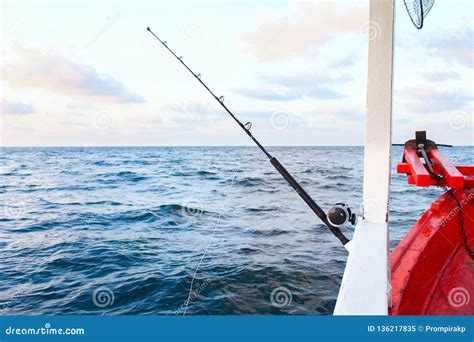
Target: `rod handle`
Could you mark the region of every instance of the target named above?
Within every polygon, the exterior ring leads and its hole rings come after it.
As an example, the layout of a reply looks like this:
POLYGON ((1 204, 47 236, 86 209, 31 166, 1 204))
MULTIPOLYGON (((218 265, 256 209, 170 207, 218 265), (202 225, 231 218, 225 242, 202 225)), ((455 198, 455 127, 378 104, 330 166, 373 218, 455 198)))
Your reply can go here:
POLYGON ((342 232, 339 228, 335 227, 329 223, 328 219, 326 214, 310 196, 293 177, 279 161, 274 157, 270 158, 270 162, 275 168, 283 177, 288 183, 299 195, 312 210, 323 222, 340 241, 345 245, 350 241, 342 232))

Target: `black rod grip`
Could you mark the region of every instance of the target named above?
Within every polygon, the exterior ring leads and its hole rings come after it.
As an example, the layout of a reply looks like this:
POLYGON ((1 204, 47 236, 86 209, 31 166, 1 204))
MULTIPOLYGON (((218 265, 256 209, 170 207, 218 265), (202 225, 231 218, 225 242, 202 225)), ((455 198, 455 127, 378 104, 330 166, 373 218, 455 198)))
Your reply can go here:
POLYGON ((301 186, 291 175, 279 161, 274 157, 270 158, 271 163, 275 168, 306 203, 312 210, 323 222, 331 231, 342 243, 344 245, 349 242, 349 239, 342 233, 340 229, 331 225, 328 220, 326 214, 301 186))

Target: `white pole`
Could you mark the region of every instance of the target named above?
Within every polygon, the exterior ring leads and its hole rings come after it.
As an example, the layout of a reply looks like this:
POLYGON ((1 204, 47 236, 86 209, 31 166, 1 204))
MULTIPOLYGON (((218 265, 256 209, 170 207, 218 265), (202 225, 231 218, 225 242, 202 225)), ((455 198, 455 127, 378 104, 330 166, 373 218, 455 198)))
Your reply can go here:
POLYGON ((370 18, 372 30, 369 42, 367 96, 367 106, 365 130, 364 182, 363 193, 363 216, 366 221, 377 223, 388 222, 389 189, 390 183, 390 166, 392 111, 392 76, 393 54, 393 0, 372 0, 370 6, 370 18))
POLYGON ((394 0, 371 0, 370 4, 369 47, 366 121, 365 132, 363 207, 363 218, 359 220, 349 250, 349 255, 334 313, 336 315, 387 315, 390 302, 389 232, 388 217, 390 174, 392 87, 394 0))

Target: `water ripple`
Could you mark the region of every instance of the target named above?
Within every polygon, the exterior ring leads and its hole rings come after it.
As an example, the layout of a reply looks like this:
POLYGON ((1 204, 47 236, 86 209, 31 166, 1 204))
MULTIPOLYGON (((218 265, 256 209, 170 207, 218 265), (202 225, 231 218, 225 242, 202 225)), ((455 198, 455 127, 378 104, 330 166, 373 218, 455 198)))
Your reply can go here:
MULTIPOLYGON (((3 148, 0 191, 3 205, 0 217, 0 308, 3 314, 142 314, 182 314, 193 274, 206 250, 206 255, 197 274, 188 308, 188 314, 332 314, 347 255, 334 238, 283 180, 255 147, 125 147, 116 148, 3 148), (271 301, 275 289, 287 291, 288 304, 276 305, 271 301)), ((358 210, 362 199, 363 147, 270 147, 271 153, 276 155, 324 208, 342 200, 358 210), (350 159, 350 166, 339 163, 350 159)), ((441 191, 434 188, 422 189, 407 185, 405 177, 393 172, 391 199, 392 249, 441 191)), ((468 165, 472 147, 456 147, 444 152, 454 161, 468 165)), ((401 156, 402 148, 394 148, 394 156, 401 156)))

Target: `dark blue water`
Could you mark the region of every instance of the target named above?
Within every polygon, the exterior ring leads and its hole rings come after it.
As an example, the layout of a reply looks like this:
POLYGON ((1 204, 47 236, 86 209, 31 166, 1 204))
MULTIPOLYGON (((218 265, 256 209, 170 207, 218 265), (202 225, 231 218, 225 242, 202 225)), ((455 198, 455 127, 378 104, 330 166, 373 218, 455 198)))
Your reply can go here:
MULTIPOLYGON (((187 304, 187 314, 332 314, 347 255, 342 247, 254 147, 232 147, 122 148, 5 148, 1 150, 0 277, 0 314, 182 314, 187 304), (192 295, 187 301, 192 277, 198 265, 192 295)), ((359 210, 362 194, 363 147, 275 147, 271 149, 324 209, 337 202, 344 201, 359 210)), ((391 235, 393 248, 434 199, 441 194, 441 189, 408 187, 405 176, 393 173, 391 202, 391 235)), ((454 163, 473 164, 473 147, 456 147, 443 150, 454 163)), ((402 148, 394 148, 394 165, 401 158, 402 148)))

